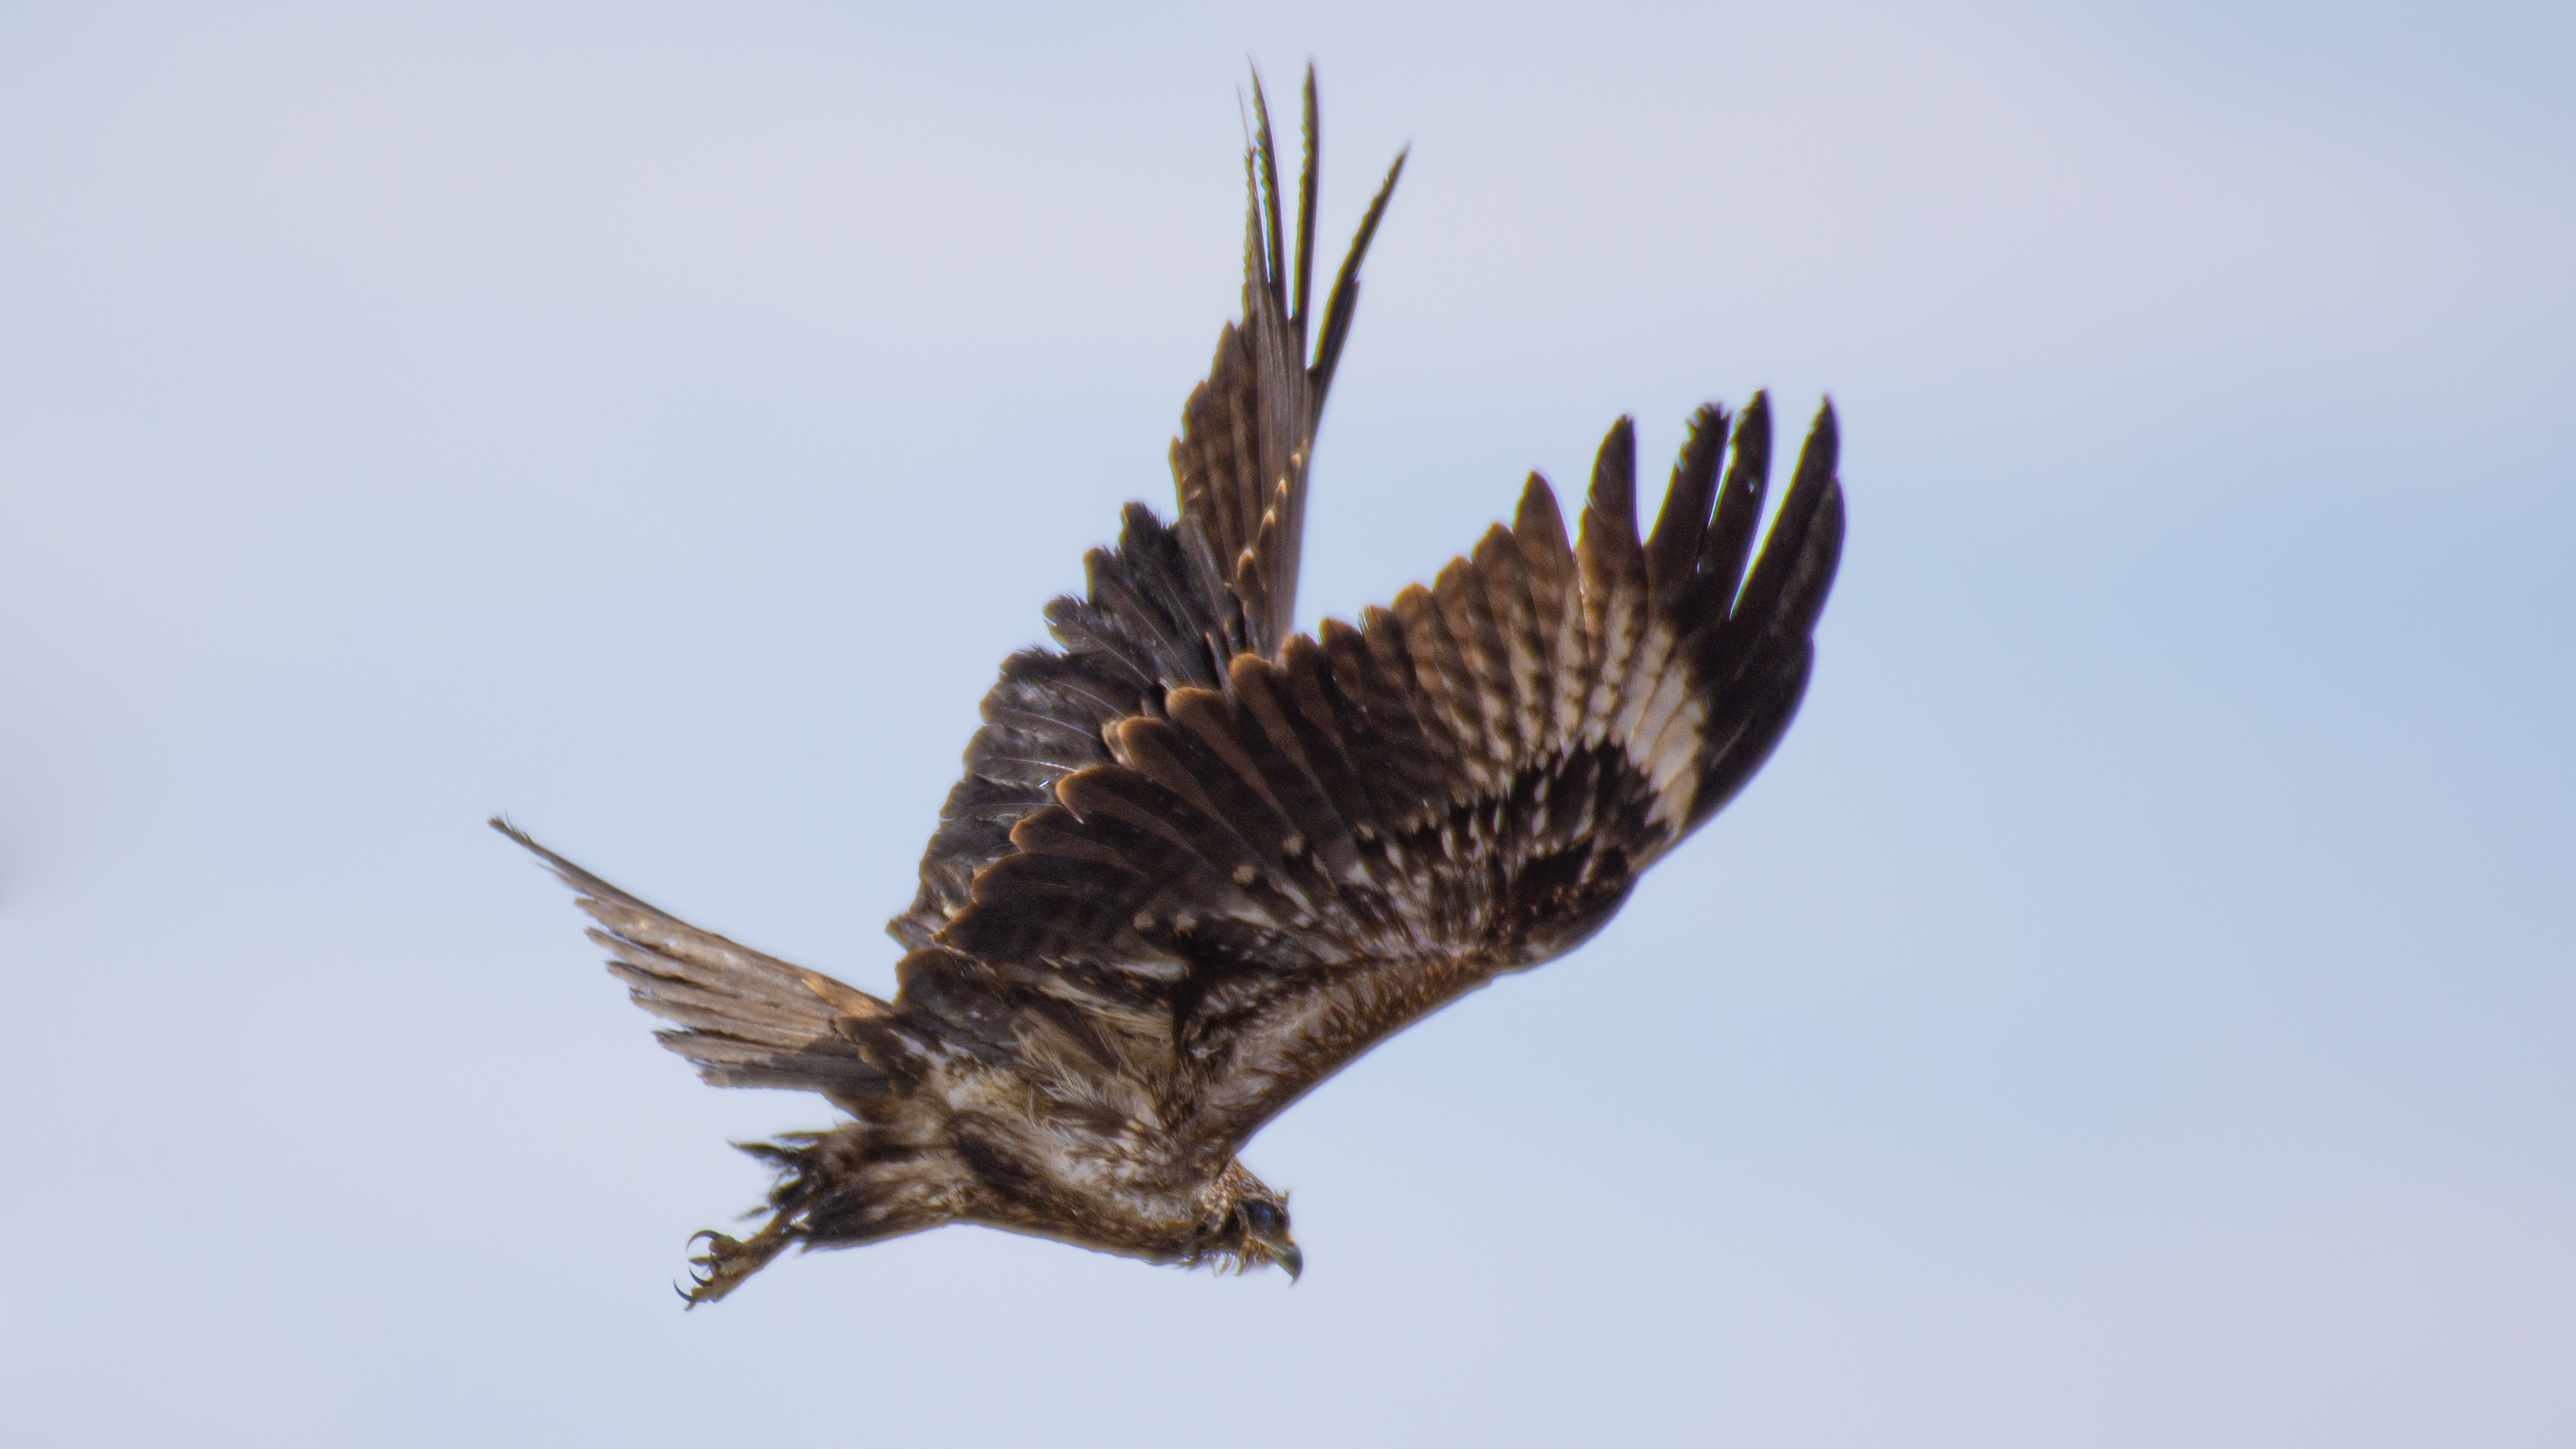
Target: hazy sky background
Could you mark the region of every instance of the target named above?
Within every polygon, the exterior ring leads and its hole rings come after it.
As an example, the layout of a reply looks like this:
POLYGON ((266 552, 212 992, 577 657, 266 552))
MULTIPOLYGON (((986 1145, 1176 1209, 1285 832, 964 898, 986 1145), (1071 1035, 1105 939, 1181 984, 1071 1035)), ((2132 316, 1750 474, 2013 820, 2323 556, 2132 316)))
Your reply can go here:
POLYGON ((2538 1446, 2576 1441, 2576 141, 2576 17, 2563 5, 1877 5, 1124 7, 442 4, 8 7, 0 13, 0 1100, 0 1398, 22 1443, 965 1443, 2538 1446), (765 1180, 724 1142, 828 1122, 818 1099, 700 1087, 603 971, 566 893, 481 823, 493 811, 691 921, 884 992, 916 860, 992 674, 1132 496, 1170 506, 1164 448, 1239 288, 1239 95, 1249 55, 1284 93, 1309 55, 1323 67, 1326 235, 1339 245, 1391 153, 1412 142, 1315 466, 1305 619, 1381 601, 1471 542, 1535 465, 1570 486, 1620 411, 1667 457, 1691 405, 1767 386, 1793 419, 1829 390, 1844 415, 1852 532, 1804 716, 1764 775, 1576 957, 1478 996, 1374 1053, 1260 1136, 1246 1156, 1294 1197, 1308 1277, 1217 1280, 968 1228, 781 1263, 712 1311, 679 1312, 683 1238, 754 1203, 765 1180))

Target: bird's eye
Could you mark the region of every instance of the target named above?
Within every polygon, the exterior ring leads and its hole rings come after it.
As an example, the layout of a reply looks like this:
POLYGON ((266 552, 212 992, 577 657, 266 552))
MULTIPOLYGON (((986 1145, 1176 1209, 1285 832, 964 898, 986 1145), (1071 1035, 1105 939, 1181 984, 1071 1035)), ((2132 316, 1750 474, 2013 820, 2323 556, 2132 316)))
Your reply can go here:
POLYGON ((1267 1201, 1255 1200, 1243 1204, 1240 1210, 1246 1230, 1256 1235, 1276 1234, 1285 1228, 1284 1216, 1276 1205, 1267 1201))

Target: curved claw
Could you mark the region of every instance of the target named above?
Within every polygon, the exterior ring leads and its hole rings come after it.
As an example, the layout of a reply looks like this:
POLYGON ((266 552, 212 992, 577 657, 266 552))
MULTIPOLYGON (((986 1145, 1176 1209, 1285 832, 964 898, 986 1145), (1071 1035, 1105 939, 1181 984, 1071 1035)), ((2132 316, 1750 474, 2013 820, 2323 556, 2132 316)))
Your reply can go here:
POLYGON ((691 1287, 679 1290, 690 1307, 721 1299, 767 1263, 794 1238, 788 1224, 776 1220, 746 1241, 714 1230, 700 1230, 687 1240, 693 1247, 703 1240, 707 1250, 691 1259, 691 1287))

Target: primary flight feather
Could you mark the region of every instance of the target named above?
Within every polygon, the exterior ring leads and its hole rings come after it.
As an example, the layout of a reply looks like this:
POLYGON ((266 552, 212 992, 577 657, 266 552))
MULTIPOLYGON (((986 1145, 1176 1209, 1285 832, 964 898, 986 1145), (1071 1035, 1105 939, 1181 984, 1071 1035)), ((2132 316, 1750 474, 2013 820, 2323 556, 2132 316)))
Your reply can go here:
POLYGON ((706 1232, 688 1301, 720 1299, 785 1248, 853 1246, 961 1221, 1159 1262, 1303 1269, 1284 1202, 1235 1156, 1259 1127, 1368 1048, 1466 992, 1569 951, 1610 920, 1641 873, 1717 811, 1762 764, 1798 708, 1844 531, 1833 412, 1820 411, 1757 556, 1772 437, 1766 403, 1699 410, 1650 534, 1638 535, 1633 430, 1623 418, 1603 443, 1573 542, 1548 483, 1533 474, 1514 515, 1423 586, 1312 637, 1291 632, 1310 451, 1358 298, 1360 265, 1404 164, 1400 155, 1373 201, 1317 318, 1311 311, 1317 103, 1309 70, 1295 248, 1288 249, 1277 150, 1256 82, 1242 322, 1225 328, 1170 454, 1181 508, 1172 525, 1131 503, 1117 547, 1088 554, 1088 589, 1045 610, 1059 645, 1006 659, 923 860, 917 898, 888 928, 907 947, 891 1002, 692 927, 620 891, 497 820, 577 891, 614 972, 709 1083, 820 1092, 852 1120, 748 1148, 777 1167, 766 1224, 744 1239, 706 1232))

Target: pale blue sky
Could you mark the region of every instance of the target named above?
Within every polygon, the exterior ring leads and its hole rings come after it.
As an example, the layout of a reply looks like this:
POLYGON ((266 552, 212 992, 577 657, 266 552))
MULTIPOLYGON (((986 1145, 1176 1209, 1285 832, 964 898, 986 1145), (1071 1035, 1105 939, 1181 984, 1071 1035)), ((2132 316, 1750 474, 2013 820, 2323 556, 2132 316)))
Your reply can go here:
POLYGON ((0 14, 0 955, 14 1032, 0 1063, 1 1400, 24 1443, 971 1443, 2539 1446, 2576 1439, 2576 648, 2576 24, 2562 6, 1652 7, 953 7, 938 20, 850 5, 14 6, 0 14), (828 1121, 819 1100, 700 1087, 605 975, 565 893, 480 824, 496 808, 608 877, 705 926, 885 991, 913 866, 992 672, 1132 496, 1169 507, 1164 447, 1239 285, 1238 92, 1248 54, 1286 91, 1309 55, 1323 67, 1326 235, 1343 236, 1392 151, 1412 142, 1316 463, 1306 618, 1383 599, 1472 541, 1534 466, 1571 483, 1622 410, 1662 455, 1703 397, 1841 407, 1853 531, 1805 714, 1765 774, 1578 956, 1469 1001, 1366 1058, 1259 1137, 1247 1157, 1294 1197, 1307 1279, 1216 1280, 969 1229, 784 1263, 711 1312, 678 1311, 683 1238, 753 1203, 762 1175, 723 1143, 828 1121))

